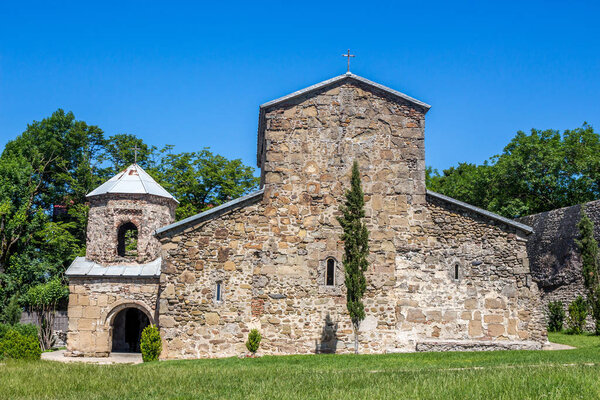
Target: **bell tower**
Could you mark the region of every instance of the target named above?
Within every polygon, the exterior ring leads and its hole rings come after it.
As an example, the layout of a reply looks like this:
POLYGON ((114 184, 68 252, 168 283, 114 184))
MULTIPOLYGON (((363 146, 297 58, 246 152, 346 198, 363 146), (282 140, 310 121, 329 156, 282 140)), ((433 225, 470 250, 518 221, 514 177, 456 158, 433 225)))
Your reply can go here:
POLYGON ((133 164, 126 169, 113 177, 87 195, 90 202, 90 208, 88 217, 86 259, 102 265, 146 264, 160 257, 160 244, 153 234, 155 230, 174 222, 177 200, 161 186, 137 164, 133 164))

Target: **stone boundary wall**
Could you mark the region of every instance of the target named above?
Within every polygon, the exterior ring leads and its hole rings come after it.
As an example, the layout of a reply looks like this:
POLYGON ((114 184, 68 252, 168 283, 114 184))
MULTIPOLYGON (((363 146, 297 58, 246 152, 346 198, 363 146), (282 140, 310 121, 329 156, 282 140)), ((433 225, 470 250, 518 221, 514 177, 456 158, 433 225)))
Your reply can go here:
MULTIPOLYGON (((541 290, 545 314, 547 310, 547 304, 551 301, 562 301, 566 307, 579 295, 586 296, 581 271, 581 262, 579 252, 575 240, 579 234, 577 224, 581 216, 581 204, 519 218, 519 221, 532 227, 535 233, 531 234, 527 244, 527 248, 532 276, 537 282, 541 290)), ((584 203, 585 211, 595 225, 595 238, 600 241, 600 200, 584 203)), ((588 325, 592 324, 590 319, 588 325)))

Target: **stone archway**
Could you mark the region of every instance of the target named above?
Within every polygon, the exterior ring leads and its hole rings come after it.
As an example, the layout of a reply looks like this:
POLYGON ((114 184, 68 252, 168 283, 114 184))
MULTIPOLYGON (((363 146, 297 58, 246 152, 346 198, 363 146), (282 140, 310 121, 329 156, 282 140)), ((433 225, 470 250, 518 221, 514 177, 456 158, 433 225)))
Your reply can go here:
POLYGON ((140 352, 140 340, 143 329, 151 323, 148 316, 137 308, 130 307, 122 310, 114 317, 112 324, 112 345, 111 352, 140 352))
POLYGON ((108 349, 112 352, 140 352, 140 343, 141 333, 146 326, 154 324, 154 320, 148 308, 144 305, 137 302, 124 302, 114 307, 107 315, 104 322, 109 331, 109 338, 108 349))

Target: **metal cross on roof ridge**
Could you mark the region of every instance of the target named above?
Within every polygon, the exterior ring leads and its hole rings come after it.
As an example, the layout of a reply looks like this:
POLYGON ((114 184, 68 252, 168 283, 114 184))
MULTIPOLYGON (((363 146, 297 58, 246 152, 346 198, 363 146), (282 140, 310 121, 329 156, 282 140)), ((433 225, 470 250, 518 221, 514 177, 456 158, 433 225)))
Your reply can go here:
POLYGON ((355 57, 355 55, 350 54, 350 49, 348 49, 347 54, 342 54, 343 57, 347 57, 347 73, 351 72, 350 71, 349 66, 350 68, 350 59, 351 57, 355 57))
POLYGON ((137 147, 137 143, 134 147, 130 148, 130 149, 134 151, 134 164, 138 165, 137 164, 137 154, 140 149, 141 151, 141 148, 137 147))

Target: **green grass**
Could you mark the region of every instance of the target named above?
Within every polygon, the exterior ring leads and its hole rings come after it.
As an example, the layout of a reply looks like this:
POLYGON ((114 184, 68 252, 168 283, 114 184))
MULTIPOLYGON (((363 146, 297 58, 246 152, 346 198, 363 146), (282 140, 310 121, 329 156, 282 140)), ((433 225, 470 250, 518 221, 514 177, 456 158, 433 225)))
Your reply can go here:
POLYGON ((550 341, 577 346, 574 350, 550 351, 518 351, 376 355, 361 355, 267 356, 255 359, 229 359, 157 362, 140 365, 117 365, 107 366, 46 362, 6 362, 0 369, 0 399, 140 399, 161 398, 190 399, 490 399, 600 399, 600 338, 593 336, 573 336, 562 334, 550 334, 550 341))

